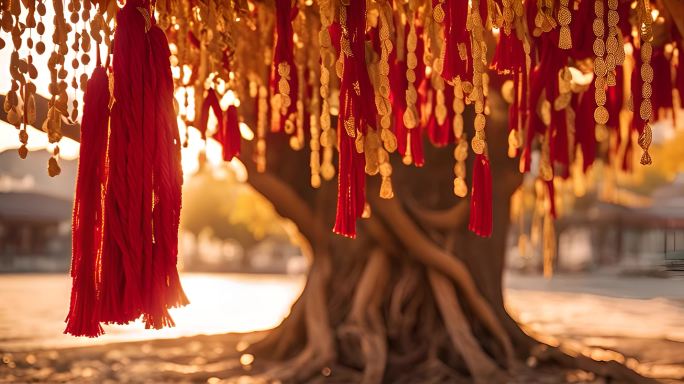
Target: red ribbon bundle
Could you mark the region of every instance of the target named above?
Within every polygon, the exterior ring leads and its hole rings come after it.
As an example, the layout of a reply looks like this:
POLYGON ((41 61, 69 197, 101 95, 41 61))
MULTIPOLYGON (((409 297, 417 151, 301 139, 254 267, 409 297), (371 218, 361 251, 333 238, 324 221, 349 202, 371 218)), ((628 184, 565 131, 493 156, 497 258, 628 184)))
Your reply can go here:
MULTIPOLYGON (((76 241, 88 245, 87 236, 97 243, 98 250, 85 255, 86 247, 74 254, 74 291, 66 332, 76 335, 96 336, 102 333, 99 323, 128 323, 142 316, 147 327, 159 328, 174 325, 167 308, 189 303, 181 287, 176 266, 182 178, 180 162, 180 142, 173 103, 173 82, 170 68, 168 43, 163 31, 151 23, 148 6, 139 0, 131 0, 117 13, 117 28, 113 46, 114 103, 111 109, 109 141, 106 151, 106 167, 107 179, 102 222, 103 233, 101 242, 96 224, 91 232, 80 223, 76 241), (80 307, 78 298, 95 296, 80 307), (83 279, 92 280, 94 284, 78 283, 83 279)), ((84 123, 96 121, 94 128, 104 129, 107 121, 100 98, 103 92, 98 80, 97 101, 85 100, 94 107, 91 115, 89 110, 84 123)), ((84 141, 82 151, 102 152, 102 141, 96 142, 84 141)), ((81 159, 81 167, 86 170, 85 157, 81 159)), ((77 201, 79 214, 82 210, 82 201, 77 201)))
POLYGON ((356 237, 356 219, 362 216, 365 203, 365 155, 356 151, 355 144, 355 138, 361 134, 366 134, 368 124, 374 122, 377 112, 373 96, 372 88, 366 66, 365 57, 365 28, 366 0, 351 0, 349 5, 342 11, 346 13, 346 21, 342 26, 340 49, 343 60, 343 74, 340 86, 340 109, 338 121, 339 159, 338 184, 338 197, 334 232, 349 237, 356 237))

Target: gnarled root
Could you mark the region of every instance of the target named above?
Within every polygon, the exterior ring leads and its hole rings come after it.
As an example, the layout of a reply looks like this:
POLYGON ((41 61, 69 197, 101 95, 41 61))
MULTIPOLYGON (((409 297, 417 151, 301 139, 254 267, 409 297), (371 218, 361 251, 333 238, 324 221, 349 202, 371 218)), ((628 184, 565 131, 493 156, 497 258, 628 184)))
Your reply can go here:
POLYGON ((451 282, 440 272, 430 269, 428 273, 429 280, 433 290, 435 298, 451 341, 463 358, 469 371, 477 383, 485 384, 495 382, 504 382, 505 376, 498 367, 482 349, 473 335, 459 304, 455 290, 451 282))
POLYGON ((363 374, 360 383, 369 384, 381 382, 384 375, 387 357, 387 339, 383 317, 381 312, 385 288, 389 277, 389 261, 387 255, 379 249, 375 249, 371 253, 354 295, 352 306, 346 321, 338 329, 338 336, 342 340, 351 338, 359 344, 363 360, 363 374))
MULTIPOLYGON (((306 331, 306 345, 297 355, 269 369, 258 377, 267 380, 275 380, 301 382, 311 378, 333 362, 336 358, 336 347, 328 315, 327 307, 326 290, 331 271, 330 257, 321 255, 313 264, 306 287, 299 302, 304 319, 304 324, 306 331)), ((279 334, 272 338, 265 339, 263 345, 258 343, 249 351, 255 353, 271 345, 278 347, 277 355, 283 355, 290 351, 296 338, 291 336, 287 331, 297 327, 289 324, 289 320, 294 320, 296 325, 298 319, 292 319, 288 318, 281 324, 279 334)), ((295 316, 294 310, 291 316, 295 316)))
MULTIPOLYGON (((295 222, 315 247, 312 270, 303 293, 287 319, 268 336, 248 350, 256 355, 255 369, 264 354, 281 362, 259 375, 266 381, 311 382, 412 383, 502 383, 507 381, 509 368, 516 373, 518 368, 527 369, 519 362, 533 355, 539 362, 554 362, 563 367, 588 371, 627 382, 652 383, 618 362, 598 362, 584 356, 572 356, 552 347, 534 349, 539 343, 526 335, 501 307, 489 301, 473 278, 473 265, 458 258, 454 252, 468 252, 448 233, 432 233, 428 227, 446 227, 449 220, 463 216, 463 206, 442 212, 421 212, 416 209, 407 209, 397 200, 380 200, 371 192, 369 198, 374 216, 365 221, 361 237, 354 242, 331 240, 321 234, 307 214, 295 216, 295 222)), ((277 202, 288 203, 279 213, 303 204, 290 194, 283 194, 277 202)), ((277 192, 277 183, 259 179, 254 181, 262 191, 277 192)))

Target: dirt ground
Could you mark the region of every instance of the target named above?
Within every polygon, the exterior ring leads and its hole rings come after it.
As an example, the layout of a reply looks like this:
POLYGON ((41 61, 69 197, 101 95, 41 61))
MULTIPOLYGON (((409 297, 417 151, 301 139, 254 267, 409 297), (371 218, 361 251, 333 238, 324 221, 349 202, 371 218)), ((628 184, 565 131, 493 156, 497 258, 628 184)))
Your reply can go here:
MULTIPOLYGON (((249 325, 257 317, 277 323, 287 309, 274 307, 266 300, 278 292, 289 297, 277 297, 273 302, 286 304, 298 294, 300 281, 268 281, 272 288, 262 290, 263 280, 242 282, 244 289, 235 289, 235 277, 188 276, 184 282, 193 297, 193 307, 186 310, 193 315, 186 318, 179 312, 177 326, 167 339, 149 340, 153 332, 135 333, 132 326, 108 330, 110 339, 75 339, 61 335, 64 304, 60 300, 68 296, 68 279, 45 277, 23 277, 20 285, 13 286, 6 277, 2 282, 4 293, 19 292, 0 301, 0 383, 42 382, 47 383, 73 382, 78 383, 223 383, 256 384, 267 382, 262 374, 272 363, 238 352, 262 336, 263 332, 225 333, 243 323, 249 325), (219 299, 204 293, 230 290, 237 294, 229 301, 217 303, 219 299), (184 336, 196 330, 217 334, 184 336), (141 341, 126 341, 128 336, 149 338, 141 341), (261 313, 266 306, 274 313, 261 313), (245 319, 232 325, 236 317, 245 319), (39 297, 45 298, 37 305, 35 299, 39 297), (259 304, 250 310, 249 303, 259 304), (117 334, 119 330, 132 334, 117 334)), ((612 359, 626 364, 641 373, 669 384, 684 383, 684 280, 668 279, 629 279, 606 276, 559 276, 549 281, 537 277, 507 276, 506 304, 509 311, 529 333, 543 341, 597 359, 612 359)), ((583 372, 562 370, 552 366, 536 366, 532 360, 513 367, 509 384, 546 384, 573 383, 616 384, 583 372)), ((323 370, 317 380, 329 383, 343 383, 344 367, 331 366, 323 370)))
MULTIPOLYGON (((272 364, 265 361, 255 361, 251 355, 244 355, 237 351, 260 337, 263 333, 229 334, 110 344, 86 347, 3 353, 0 368, 0 383, 46 382, 101 383, 159 383, 163 382, 259 384, 269 382, 260 374, 272 364)), ((629 338, 593 339, 568 338, 561 340, 567 347, 579 348, 596 358, 614 358, 627 364, 643 374, 661 379, 663 383, 675 383, 684 381, 684 343, 661 340, 629 338), (582 344, 590 340, 595 348, 607 344, 619 354, 588 348, 582 344)), ((583 383, 608 384, 604 379, 579 371, 562 371, 550 366, 530 367, 522 364, 513 370, 509 383, 524 384, 583 383)), ((335 372, 342 368, 330 367, 320 373, 320 381, 336 383, 335 372)))

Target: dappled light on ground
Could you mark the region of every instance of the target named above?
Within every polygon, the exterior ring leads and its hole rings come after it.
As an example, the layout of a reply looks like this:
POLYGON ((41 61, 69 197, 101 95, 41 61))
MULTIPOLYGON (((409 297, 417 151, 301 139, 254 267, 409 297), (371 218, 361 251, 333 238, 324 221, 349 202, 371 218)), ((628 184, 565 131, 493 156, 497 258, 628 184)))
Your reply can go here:
MULTIPOLYGON (((192 303, 189 307, 173 310, 177 327, 159 331, 144 330, 142 325, 106 327, 107 335, 98 339, 73 338, 61 335, 65 293, 69 286, 67 276, 25 275, 3 276, 0 285, 9 298, 0 304, 0 383, 32 381, 47 382, 191 382, 256 384, 265 382, 258 376, 269 362, 242 351, 251 343, 264 335, 254 331, 274 327, 286 315, 293 300, 299 295, 304 283, 304 276, 212 274, 184 274, 183 283, 192 303), (253 332, 244 334, 224 334, 227 332, 253 332)), ((609 284, 611 277, 598 276, 578 277, 559 276, 550 282, 531 276, 508 276, 506 298, 508 309, 527 331, 553 345, 558 345, 572 353, 581 353, 599 360, 618 360, 648 376, 667 379, 666 384, 684 379, 684 336, 679 325, 684 324, 684 295, 675 298, 681 281, 646 278, 623 279, 630 289, 609 284), (669 297, 641 297, 659 291, 668 292, 669 297)), ((513 369, 513 383, 606 383, 601 379, 585 372, 519 365, 513 369)), ((329 367, 325 373, 333 378, 345 368, 329 367)), ((533 366, 537 363, 531 360, 526 363, 533 366)))

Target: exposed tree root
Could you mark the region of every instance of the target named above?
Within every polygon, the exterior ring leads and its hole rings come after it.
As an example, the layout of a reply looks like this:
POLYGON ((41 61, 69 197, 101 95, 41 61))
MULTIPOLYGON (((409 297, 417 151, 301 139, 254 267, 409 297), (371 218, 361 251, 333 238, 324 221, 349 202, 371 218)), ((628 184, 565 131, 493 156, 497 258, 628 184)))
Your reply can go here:
MULTIPOLYGON (((249 346, 245 352, 255 355, 263 356, 270 359, 279 360, 285 359, 292 349, 299 347, 306 335, 306 326, 304 323, 304 315, 305 299, 301 295, 293 305, 290 313, 286 319, 279 325, 266 334, 263 339, 249 346)), ((304 289, 305 291, 310 283, 307 280, 307 285, 304 289)))
MULTIPOLYGON (((267 381, 278 380, 285 381, 302 382, 321 372, 325 368, 335 361, 337 350, 328 315, 327 307, 326 290, 331 271, 330 256, 319 255, 313 264, 304 292, 298 302, 301 308, 297 315, 303 314, 306 333, 305 337, 307 341, 305 347, 293 357, 272 367, 257 377, 267 381)), ((290 324, 290 320, 298 322, 299 318, 292 318, 295 314, 294 310, 292 315, 285 320, 277 329, 277 334, 271 338, 267 337, 263 340, 250 347, 249 351, 257 354, 261 351, 265 351, 272 346, 277 349, 276 353, 266 353, 277 359, 296 348, 295 340, 301 340, 304 335, 293 336, 289 331, 297 327, 290 324)))
POLYGON ((389 277, 389 261, 387 255, 378 249, 371 252, 369 258, 354 295, 351 309, 345 323, 338 327, 338 335, 343 339, 351 337, 360 344, 361 353, 363 360, 363 374, 360 383, 369 384, 381 382, 383 377, 387 358, 387 337, 381 309, 383 303, 384 289, 389 277))
POLYGON ((508 335, 494 312, 488 303, 479 292, 466 266, 459 260, 453 257, 436 245, 422 233, 413 221, 407 216, 399 202, 394 199, 388 200, 373 197, 374 206, 386 222, 392 223, 392 229, 402 243, 418 260, 450 277, 461 289, 473 310, 491 333, 496 337, 504 351, 506 362, 510 364, 514 359, 514 351, 508 335))
MULTIPOLYGON (((618 362, 599 362, 584 356, 569 355, 560 349, 542 345, 522 331, 506 312, 501 303, 482 293, 488 288, 476 285, 473 268, 487 268, 487 264, 473 265, 473 248, 458 242, 470 241, 456 233, 454 228, 466 222, 468 203, 461 202, 446 210, 434 211, 422 209, 419 204, 379 199, 376 191, 369 191, 368 198, 374 215, 363 223, 363 230, 355 242, 337 239, 327 231, 317 207, 326 206, 324 197, 306 198, 274 174, 258 174, 249 169, 249 182, 272 202, 279 213, 294 222, 308 242, 314 261, 304 291, 286 320, 262 340, 249 348, 248 352, 255 354, 257 364, 266 356, 271 367, 258 376, 265 381, 340 383, 471 383, 494 384, 507 382, 507 368, 521 368, 520 361, 532 356, 540 363, 554 363, 566 368, 583 370, 624 382, 653 383, 618 362), (458 256, 458 252, 469 252, 468 264, 458 256)), ((481 255, 483 259, 503 255, 481 255)), ((494 282, 498 278, 484 274, 494 282)))
POLYGON ((476 383, 483 383, 502 382, 505 375, 499 370, 497 366, 482 349, 473 335, 469 325, 460 307, 454 287, 446 277, 437 271, 430 269, 428 273, 429 280, 433 290, 435 298, 453 345, 459 351, 476 383))

